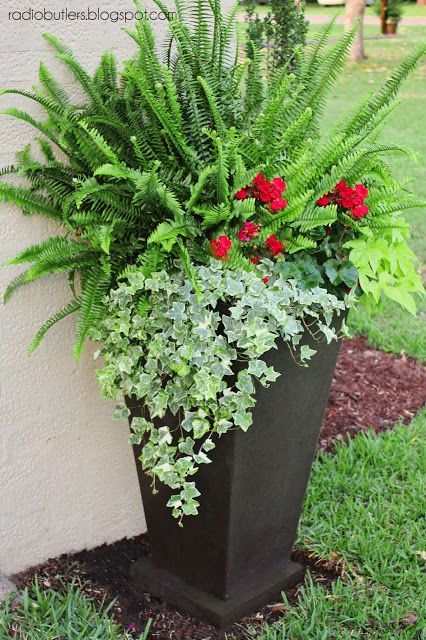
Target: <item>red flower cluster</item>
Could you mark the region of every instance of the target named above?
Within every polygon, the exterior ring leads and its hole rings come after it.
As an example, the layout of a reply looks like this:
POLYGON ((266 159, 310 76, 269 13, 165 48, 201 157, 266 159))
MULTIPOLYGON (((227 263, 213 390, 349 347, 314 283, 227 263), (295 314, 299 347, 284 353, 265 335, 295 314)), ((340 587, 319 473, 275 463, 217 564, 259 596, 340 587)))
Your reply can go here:
POLYGON ((235 198, 241 200, 251 197, 255 198, 263 204, 268 205, 271 212, 276 212, 286 208, 287 204, 286 200, 281 197, 286 187, 286 183, 280 177, 276 177, 269 181, 265 178, 261 172, 254 179, 250 185, 242 189, 235 194, 235 198))
MULTIPOLYGON (((279 177, 273 178, 271 182, 264 178, 263 174, 259 173, 254 179, 251 184, 234 195, 236 199, 243 200, 250 197, 254 198, 269 208, 272 213, 282 210, 287 206, 287 202, 281 197, 286 187, 286 183, 279 177)), ((210 249, 213 256, 225 260, 232 246, 232 241, 228 236, 222 235, 210 240, 210 249)), ((242 243, 250 243, 257 237, 262 227, 261 223, 257 223, 252 221, 246 221, 238 231, 238 240, 242 243)), ((264 247, 263 254, 266 248, 268 257, 273 257, 279 255, 284 250, 284 244, 273 235, 270 235, 264 243, 264 247)), ((258 246, 249 245, 245 251, 246 257, 256 264, 260 262, 262 256, 262 252, 258 246)))
POLYGON ((244 242, 248 242, 258 235, 261 227, 260 223, 257 224, 253 222, 249 221, 244 223, 244 224, 241 228, 238 233, 238 237, 239 241, 244 242))
POLYGON ((368 189, 362 184, 357 184, 352 188, 342 179, 336 186, 333 191, 322 196, 317 202, 317 206, 326 206, 330 204, 336 204, 348 210, 351 210, 352 217, 357 218, 363 217, 368 214, 369 210, 364 201, 368 194, 368 189))
POLYGON ((230 250, 232 246, 232 242, 228 236, 222 235, 217 238, 210 241, 210 245, 211 251, 214 256, 218 258, 225 259, 230 250))
POLYGON ((273 256, 275 256, 283 252, 284 245, 280 240, 279 241, 273 233, 272 235, 267 238, 265 242, 265 246, 270 250, 273 256))

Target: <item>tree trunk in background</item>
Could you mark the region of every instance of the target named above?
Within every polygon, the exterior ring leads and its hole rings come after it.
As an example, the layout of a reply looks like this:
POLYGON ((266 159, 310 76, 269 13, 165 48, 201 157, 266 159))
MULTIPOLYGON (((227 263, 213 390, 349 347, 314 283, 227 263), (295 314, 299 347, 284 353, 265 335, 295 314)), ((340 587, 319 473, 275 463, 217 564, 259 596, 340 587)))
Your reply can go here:
POLYGON ((360 22, 359 29, 352 48, 350 56, 352 60, 359 61, 363 60, 365 57, 363 42, 363 21, 365 9, 365 0, 347 0, 346 4, 345 19, 345 31, 350 29, 359 18, 360 22))

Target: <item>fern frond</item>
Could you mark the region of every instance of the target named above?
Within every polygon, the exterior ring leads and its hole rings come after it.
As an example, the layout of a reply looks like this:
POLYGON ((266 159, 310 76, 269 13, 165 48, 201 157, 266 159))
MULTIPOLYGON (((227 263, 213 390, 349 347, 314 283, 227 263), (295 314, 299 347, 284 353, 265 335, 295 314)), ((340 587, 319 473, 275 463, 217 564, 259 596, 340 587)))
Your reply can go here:
POLYGON ((50 45, 51 44, 57 52, 57 56, 71 71, 74 77, 79 83, 86 94, 100 111, 104 111, 104 105, 103 100, 94 83, 87 72, 75 58, 71 50, 55 36, 46 33, 42 35, 50 45))
POLYGON ((305 236, 299 234, 296 236, 290 236, 286 243, 286 250, 289 254, 293 254, 299 251, 304 250, 314 249, 317 245, 315 241, 305 236))
POLYGON ((198 80, 202 87, 206 97, 212 116, 215 128, 217 132, 220 136, 225 136, 226 127, 224 121, 220 112, 220 108, 211 88, 203 77, 198 76, 198 80))
POLYGON ((31 190, 22 187, 18 187, 8 184, 0 183, 0 201, 12 203, 20 207, 26 215, 40 215, 59 220, 61 219, 61 212, 55 208, 44 198, 31 192, 31 190))
POLYGON ((12 265, 18 265, 28 263, 35 263, 46 258, 53 258, 59 256, 69 256, 80 255, 85 250, 87 251, 88 247, 79 242, 63 237, 55 236, 45 240, 41 243, 32 245, 13 258, 7 260, 5 264, 12 265))
POLYGON ((105 309, 104 304, 104 298, 108 293, 111 281, 111 275, 108 269, 102 264, 96 264, 90 270, 87 276, 82 283, 81 301, 78 310, 78 315, 76 331, 76 341, 73 348, 74 354, 77 360, 81 356, 86 338, 91 328, 96 326, 101 320, 104 314, 105 309))
POLYGON ((59 322, 66 317, 77 311, 80 307, 80 301, 78 298, 74 298, 65 308, 55 314, 50 318, 41 326, 32 342, 30 343, 28 351, 29 351, 29 354, 33 353, 35 349, 39 346, 41 342, 48 330, 52 328, 55 324, 59 322))
POLYGON ((45 65, 41 62, 39 66, 39 79, 41 84, 47 95, 51 99, 55 101, 60 105, 66 106, 69 102, 69 98, 65 90, 56 80, 51 74, 45 65))
POLYGON ((181 258, 186 272, 193 286, 199 302, 202 302, 203 298, 203 294, 200 286, 197 279, 194 268, 192 264, 190 256, 187 249, 180 238, 178 240, 178 245, 181 258))
POLYGON ((219 138, 215 138, 215 143, 217 151, 217 160, 215 164, 215 175, 216 181, 217 201, 220 203, 224 203, 228 202, 229 195, 228 180, 229 171, 226 153, 223 147, 222 140, 219 138))
POLYGON ((13 94, 19 95, 25 97, 34 101, 40 104, 46 110, 48 114, 52 113, 56 114, 60 116, 64 115, 65 111, 65 107, 59 104, 55 101, 33 93, 18 89, 0 89, 0 95, 13 94))
POLYGON ((28 283, 27 277, 27 270, 17 276, 10 282, 5 291, 3 295, 3 301, 4 303, 8 302, 11 297, 15 291, 23 285, 28 283))
POLYGON ((329 205, 325 207, 315 207, 312 209, 306 209, 305 211, 293 224, 299 228, 302 233, 318 227, 324 227, 333 224, 337 219, 337 205, 329 205))
POLYGON ((188 212, 196 205, 198 201, 202 196, 204 192, 207 181, 214 171, 214 166, 208 166, 203 168, 202 168, 199 174, 198 179, 196 183, 191 189, 191 195, 188 201, 187 206, 188 212))
POLYGON ((36 121, 34 118, 24 111, 13 108, 9 108, 1 111, 0 114, 10 116, 20 120, 30 125, 42 133, 59 147, 64 150, 57 138, 53 134, 51 130, 48 126, 41 122, 36 121))

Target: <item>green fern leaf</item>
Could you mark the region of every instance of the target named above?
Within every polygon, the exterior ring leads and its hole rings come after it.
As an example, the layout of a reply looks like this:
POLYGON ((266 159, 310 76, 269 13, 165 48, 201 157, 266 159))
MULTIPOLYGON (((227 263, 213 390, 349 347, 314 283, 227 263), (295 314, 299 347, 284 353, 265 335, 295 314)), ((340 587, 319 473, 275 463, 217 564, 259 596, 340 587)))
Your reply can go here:
POLYGON ((69 303, 65 308, 58 312, 46 321, 40 328, 37 333, 35 337, 29 346, 29 354, 33 353, 35 349, 39 346, 44 336, 50 328, 63 319, 68 316, 77 311, 80 307, 80 301, 77 297, 69 303))

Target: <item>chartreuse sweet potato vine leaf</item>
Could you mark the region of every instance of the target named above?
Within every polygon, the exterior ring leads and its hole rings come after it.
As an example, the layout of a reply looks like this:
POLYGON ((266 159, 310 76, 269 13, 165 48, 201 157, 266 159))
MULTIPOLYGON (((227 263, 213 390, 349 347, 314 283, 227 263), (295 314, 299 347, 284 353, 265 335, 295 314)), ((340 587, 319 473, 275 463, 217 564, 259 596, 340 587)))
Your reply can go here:
POLYGON ((424 289, 419 275, 415 270, 414 255, 408 247, 403 239, 397 236, 394 240, 387 240, 383 238, 376 238, 368 236, 348 241, 343 247, 350 249, 349 259, 356 268, 362 289, 367 295, 372 297, 377 304, 382 294, 397 302, 414 315, 416 311, 415 296, 424 294, 424 289))

